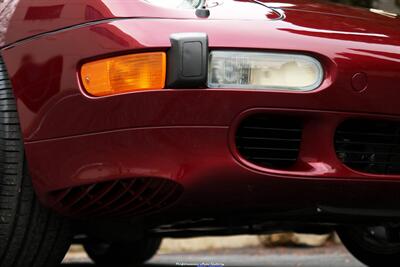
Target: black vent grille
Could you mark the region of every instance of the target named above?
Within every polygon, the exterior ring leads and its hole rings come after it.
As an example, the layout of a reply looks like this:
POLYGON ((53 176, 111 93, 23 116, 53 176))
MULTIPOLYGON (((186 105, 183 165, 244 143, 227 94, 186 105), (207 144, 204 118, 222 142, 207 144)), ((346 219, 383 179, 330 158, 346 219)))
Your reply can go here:
POLYGON ((302 131, 302 122, 297 118, 282 116, 277 116, 262 114, 257 114, 249 117, 242 121, 238 128, 236 135, 236 143, 238 151, 245 159, 254 164, 264 167, 275 169, 285 169, 289 168, 295 164, 298 158, 301 141, 302 131))
POLYGON ((157 211, 170 205, 178 199, 183 191, 182 186, 176 182, 168 179, 156 178, 136 178, 130 179, 112 181, 92 184, 69 188, 51 192, 49 196, 53 207, 61 213, 68 216, 81 217, 118 217, 135 216, 149 213, 157 211))
POLYGON ((337 129, 335 136, 335 147, 338 158, 346 165, 352 169, 368 173, 379 174, 400 174, 400 122, 388 121, 362 120, 348 120, 341 124, 337 129))

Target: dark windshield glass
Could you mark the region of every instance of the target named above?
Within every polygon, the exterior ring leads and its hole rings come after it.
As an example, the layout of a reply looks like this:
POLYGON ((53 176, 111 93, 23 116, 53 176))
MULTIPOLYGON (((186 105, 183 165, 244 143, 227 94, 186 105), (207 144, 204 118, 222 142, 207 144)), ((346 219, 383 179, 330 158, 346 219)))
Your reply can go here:
POLYGON ((345 4, 362 7, 369 8, 380 9, 389 12, 400 14, 400 0, 330 0, 333 2, 345 4))

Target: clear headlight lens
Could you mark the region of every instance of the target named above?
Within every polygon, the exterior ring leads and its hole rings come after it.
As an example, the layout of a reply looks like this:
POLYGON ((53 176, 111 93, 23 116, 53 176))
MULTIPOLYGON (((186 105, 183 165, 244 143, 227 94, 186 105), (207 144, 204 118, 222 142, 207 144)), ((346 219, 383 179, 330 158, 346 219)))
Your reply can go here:
POLYGON ((213 88, 238 88, 259 89, 305 91, 316 89, 322 83, 323 77, 323 70, 321 64, 314 58, 306 55, 271 53, 245 52, 225 51, 214 51, 210 53, 208 80, 208 87, 213 88))

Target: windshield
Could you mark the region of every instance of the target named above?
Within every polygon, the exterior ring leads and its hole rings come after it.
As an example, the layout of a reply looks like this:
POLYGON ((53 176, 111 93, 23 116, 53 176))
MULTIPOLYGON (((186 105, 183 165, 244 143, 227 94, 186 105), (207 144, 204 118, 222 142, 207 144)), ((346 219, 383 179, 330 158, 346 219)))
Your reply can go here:
POLYGON ((190 9, 195 9, 195 8, 199 7, 202 2, 202 0, 146 0, 147 2, 161 6, 177 8, 190 9))
POLYGON ((400 0, 330 0, 330 1, 338 3, 346 4, 350 5, 363 7, 368 8, 378 9, 388 11, 388 12, 400 14, 400 0))

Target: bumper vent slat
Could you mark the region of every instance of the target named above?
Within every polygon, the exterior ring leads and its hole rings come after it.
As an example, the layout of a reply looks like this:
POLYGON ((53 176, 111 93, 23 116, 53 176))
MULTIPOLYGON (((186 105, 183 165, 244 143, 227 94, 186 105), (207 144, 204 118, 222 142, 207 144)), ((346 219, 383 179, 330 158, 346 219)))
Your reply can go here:
POLYGON ((341 124, 338 128, 335 134, 335 147, 337 156, 345 165, 352 169, 363 172, 375 174, 390 175, 396 175, 400 174, 400 122, 390 121, 366 120, 348 120, 341 124))
MULTIPOLYGON (((301 139, 297 139, 293 138, 294 139, 284 138, 279 138, 267 137, 263 137, 245 136, 240 137, 243 139, 254 140, 266 140, 275 141, 292 142, 297 142, 301 141, 301 139)), ((264 133, 257 133, 261 135, 264 133)), ((265 134, 270 134, 266 132, 265 134)))
POLYGON ((275 169, 285 169, 289 168, 295 164, 298 158, 301 141, 302 131, 302 123, 299 119, 291 117, 273 115, 257 114, 244 119, 239 126, 236 135, 236 143, 237 149, 241 156, 251 163, 264 167, 275 169))

